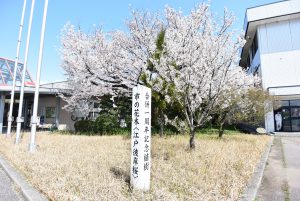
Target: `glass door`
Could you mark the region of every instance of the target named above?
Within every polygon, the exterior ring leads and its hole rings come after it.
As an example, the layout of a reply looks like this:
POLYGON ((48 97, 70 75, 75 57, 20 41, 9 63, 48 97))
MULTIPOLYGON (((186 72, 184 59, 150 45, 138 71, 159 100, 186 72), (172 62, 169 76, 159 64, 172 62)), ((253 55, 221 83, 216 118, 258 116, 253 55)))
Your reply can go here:
POLYGON ((276 130, 277 131, 292 132, 300 132, 300 100, 281 100, 283 101, 279 101, 275 104, 277 104, 276 110, 274 110, 274 118, 275 128, 276 126, 276 121, 275 116, 278 112, 281 115, 282 119, 282 126, 280 130, 277 130, 277 127, 276 130))
POLYGON ((300 107, 294 107, 290 109, 291 115, 291 123, 292 131, 295 132, 299 132, 300 130, 300 107))
POLYGON ((281 112, 282 118, 282 127, 281 131, 285 131, 288 132, 292 131, 291 128, 291 123, 290 110, 287 108, 282 108, 281 112))

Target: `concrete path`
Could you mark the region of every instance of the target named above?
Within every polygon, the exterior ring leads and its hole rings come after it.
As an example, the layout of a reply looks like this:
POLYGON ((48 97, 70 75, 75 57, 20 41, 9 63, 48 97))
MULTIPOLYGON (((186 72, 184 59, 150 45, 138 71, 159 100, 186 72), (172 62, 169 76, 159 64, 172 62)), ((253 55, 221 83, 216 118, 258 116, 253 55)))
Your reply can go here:
POLYGON ((300 201, 300 137, 275 137, 269 156, 268 160, 261 185, 258 191, 257 200, 262 201, 300 201))
MULTIPOLYGON (((14 185, 18 187, 22 193, 23 197, 28 201, 48 201, 48 200, 45 195, 44 195, 36 189, 29 184, 24 178, 21 174, 20 174, 6 161, 0 156, 0 166, 7 174, 12 181, 13 181, 14 185)), ((4 186, 8 184, 4 182, 4 186)), ((0 201, 2 201, 1 198, 0 201)))
POLYGON ((25 200, 21 197, 20 193, 16 192, 16 188, 6 174, 0 166, 0 201, 21 201, 25 200))

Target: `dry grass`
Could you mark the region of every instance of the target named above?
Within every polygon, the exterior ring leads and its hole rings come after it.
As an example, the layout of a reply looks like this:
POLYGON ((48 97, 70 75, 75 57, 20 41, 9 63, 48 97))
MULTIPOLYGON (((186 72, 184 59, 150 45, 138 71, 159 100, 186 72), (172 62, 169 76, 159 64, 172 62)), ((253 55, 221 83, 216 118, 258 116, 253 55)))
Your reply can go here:
POLYGON ((34 155, 27 152, 28 142, 28 135, 25 135, 20 146, 13 145, 12 140, 0 135, 0 153, 27 177, 30 183, 47 195, 52 200, 173 200, 236 200, 245 187, 269 139, 268 136, 237 135, 225 136, 222 140, 209 136, 198 136, 196 140, 196 150, 192 152, 186 150, 188 140, 186 136, 177 136, 165 138, 154 137, 152 141, 152 175, 151 192, 145 193, 130 190, 128 182, 130 163, 130 140, 120 136, 76 136, 53 134, 41 134, 37 136, 38 150, 34 155))

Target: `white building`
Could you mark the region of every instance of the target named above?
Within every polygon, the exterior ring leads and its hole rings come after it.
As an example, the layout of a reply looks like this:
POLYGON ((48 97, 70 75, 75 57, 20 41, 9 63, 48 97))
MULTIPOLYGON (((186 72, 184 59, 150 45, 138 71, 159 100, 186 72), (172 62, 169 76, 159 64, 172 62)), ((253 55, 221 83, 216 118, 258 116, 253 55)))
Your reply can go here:
POLYGON ((244 23, 244 27, 246 43, 242 50, 240 64, 243 67, 247 68, 249 73, 257 74, 261 77, 263 88, 273 94, 277 100, 273 106, 272 111, 266 114, 265 124, 267 132, 279 131, 296 132, 300 131, 300 0, 290 0, 288 1, 282 1, 255 7, 247 8, 244 23), (275 127, 275 121, 274 114, 278 112, 282 115, 282 129, 278 130, 275 127))

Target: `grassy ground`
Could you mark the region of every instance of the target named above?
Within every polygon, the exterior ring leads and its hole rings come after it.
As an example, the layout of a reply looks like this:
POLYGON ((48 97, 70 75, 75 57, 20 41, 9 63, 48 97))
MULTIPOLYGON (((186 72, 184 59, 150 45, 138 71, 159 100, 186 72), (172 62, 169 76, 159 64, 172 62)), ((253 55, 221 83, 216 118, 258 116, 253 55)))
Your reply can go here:
POLYGON ((225 135, 223 139, 217 139, 216 135, 198 135, 196 139, 196 150, 191 152, 187 150, 188 136, 176 136, 164 138, 152 137, 152 147, 151 190, 148 194, 132 190, 128 184, 130 164, 130 140, 122 136, 77 136, 54 134, 37 134, 38 151, 33 154, 27 152, 29 136, 25 134, 19 146, 14 145, 12 139, 6 139, 5 136, 0 136, 0 154, 6 158, 18 169, 24 174, 33 185, 44 193, 52 200, 173 200, 236 200, 243 190, 252 174, 269 139, 269 136, 237 135, 225 135))

